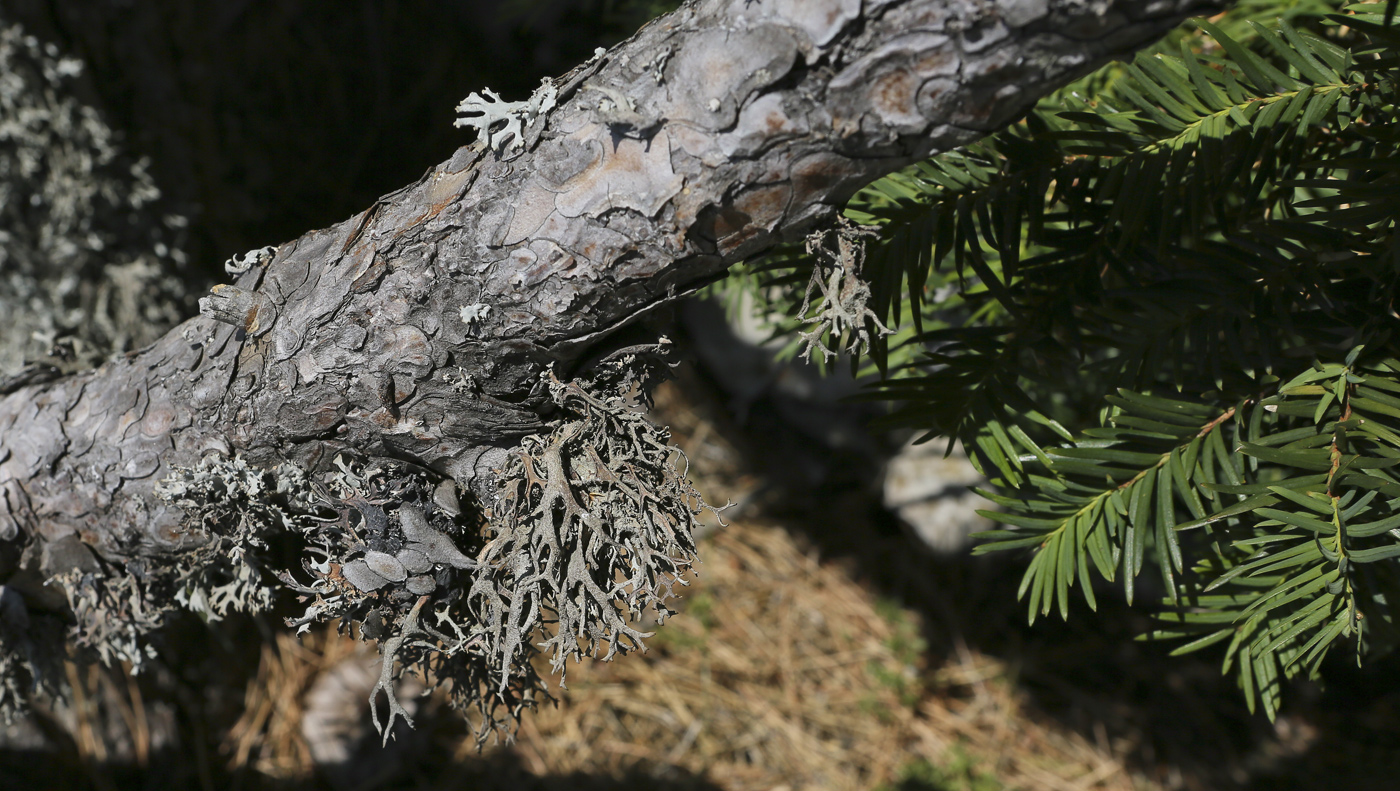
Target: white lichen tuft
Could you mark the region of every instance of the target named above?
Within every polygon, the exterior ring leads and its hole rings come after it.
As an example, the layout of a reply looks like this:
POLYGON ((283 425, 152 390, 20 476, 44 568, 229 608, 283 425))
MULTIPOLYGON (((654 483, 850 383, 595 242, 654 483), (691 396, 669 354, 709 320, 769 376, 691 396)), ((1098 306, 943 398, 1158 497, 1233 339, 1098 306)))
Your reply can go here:
POLYGON ((459 314, 462 322, 470 328, 477 322, 481 321, 490 312, 490 306, 483 303, 475 303, 475 304, 463 306, 459 309, 459 314))
POLYGON ((305 532, 316 524, 311 483, 300 468, 286 463, 268 471, 248 464, 242 457, 210 455, 193 468, 177 467, 154 487, 159 498, 184 510, 191 526, 208 533, 211 542, 182 555, 159 575, 175 602, 207 622, 218 621, 233 612, 262 612, 271 606, 277 585, 264 565, 262 556, 268 548, 267 537, 284 531, 305 532))
POLYGON ((245 273, 255 266, 262 266, 271 261, 275 255, 275 248, 271 246, 264 247, 255 249, 241 255, 235 255, 225 261, 223 266, 226 273, 232 276, 237 276, 245 273))
POLYGON ((524 148, 526 131, 536 125, 544 115, 556 105, 557 88, 547 77, 527 101, 507 102, 489 88, 483 88, 484 97, 474 91, 456 107, 456 112, 464 115, 453 123, 455 127, 472 126, 478 129, 478 139, 484 141, 489 148, 495 151, 518 150, 524 148))

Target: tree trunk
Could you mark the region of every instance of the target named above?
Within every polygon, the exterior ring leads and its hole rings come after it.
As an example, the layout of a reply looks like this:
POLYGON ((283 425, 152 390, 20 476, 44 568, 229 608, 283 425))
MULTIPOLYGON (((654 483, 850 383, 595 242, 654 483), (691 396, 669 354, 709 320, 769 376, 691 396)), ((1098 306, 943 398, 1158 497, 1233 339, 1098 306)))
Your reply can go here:
POLYGON ((490 125, 477 142, 357 216, 248 259, 248 268, 204 302, 204 315, 188 320, 152 346, 88 372, 0 392, 0 576, 34 608, 64 609, 44 578, 106 564, 135 574, 212 540, 181 508, 154 496, 157 482, 213 453, 267 469, 286 462, 309 473, 331 469, 337 454, 406 461, 452 479, 489 503, 506 449, 548 428, 552 405, 547 371, 566 381, 648 312, 723 275, 727 267, 828 221, 855 190, 894 169, 996 130, 1064 82, 1156 40, 1188 14, 1221 6, 1210 0, 760 0, 705 0, 688 4, 544 88, 531 108, 483 115, 519 125, 490 125))

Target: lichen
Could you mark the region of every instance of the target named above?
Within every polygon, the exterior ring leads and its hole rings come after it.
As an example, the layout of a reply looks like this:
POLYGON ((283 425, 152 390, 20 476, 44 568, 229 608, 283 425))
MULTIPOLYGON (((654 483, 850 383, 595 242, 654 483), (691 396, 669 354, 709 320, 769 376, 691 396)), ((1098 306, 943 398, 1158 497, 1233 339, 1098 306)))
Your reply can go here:
POLYGON ((550 654, 554 672, 563 673, 567 659, 602 653, 604 659, 644 647, 643 640, 650 635, 632 624, 650 610, 661 623, 670 613, 665 604, 696 560, 693 531, 696 516, 708 507, 686 479, 681 451, 669 444, 666 430, 651 423, 617 388, 603 389, 559 380, 550 372, 548 385, 555 403, 569 416, 548 435, 526 437, 500 474, 501 484, 487 543, 468 600, 500 669, 499 684, 507 684, 510 670, 527 661, 532 633, 548 624, 551 632, 541 647, 550 654))
POLYGON ((483 303, 474 303, 474 304, 462 306, 459 310, 459 315, 462 322, 470 328, 476 323, 484 319, 490 311, 490 306, 483 303))
POLYGON ((519 102, 507 102, 489 88, 483 88, 484 97, 474 91, 456 107, 456 112, 466 115, 453 121, 456 127, 471 126, 477 128, 479 140, 492 150, 499 152, 522 149, 525 145, 527 130, 533 129, 556 104, 557 89, 552 81, 546 77, 528 100, 519 102))
POLYGON ((289 464, 265 471, 249 464, 242 458, 211 455, 192 468, 176 468, 154 488, 158 497, 185 510, 184 529, 204 539, 172 553, 157 565, 135 557, 119 563, 93 556, 89 565, 52 576, 47 583, 62 591, 73 618, 65 637, 79 661, 126 662, 137 673, 156 653, 153 638, 175 612, 186 609, 207 622, 219 621, 234 612, 258 613, 271 607, 279 586, 268 565, 269 548, 279 535, 312 530, 320 518, 311 483, 301 470, 289 464))
POLYGON ((809 234, 805 249, 816 261, 798 313, 803 325, 814 325, 813 329, 800 333, 800 340, 806 343, 798 354, 805 357, 816 349, 827 362, 842 352, 857 354, 869 351, 872 332, 882 336, 893 333, 868 306, 871 295, 870 285, 861 277, 865 240, 877 234, 878 229, 859 226, 843 218, 831 228, 809 234), (820 294, 815 313, 809 315, 815 291, 820 294))
POLYGON ((686 480, 682 453, 668 443, 668 432, 647 420, 638 397, 657 374, 654 359, 664 343, 620 350, 597 364, 586 381, 562 381, 549 371, 545 384, 559 416, 549 433, 526 437, 497 472, 498 495, 484 512, 458 506, 455 485, 418 468, 387 460, 367 465, 342 458, 316 495, 335 516, 320 520, 303 535, 310 551, 297 574, 281 572, 282 583, 299 593, 305 610, 287 623, 303 631, 313 623, 334 621, 379 644, 384 669, 370 701, 375 724, 387 741, 397 720, 412 721, 395 694, 396 680, 411 669, 429 685, 448 689, 450 703, 477 720, 479 741, 502 733, 509 739, 522 712, 548 695, 548 687, 535 669, 535 659, 546 652, 561 680, 568 659, 602 655, 603 659, 642 648, 648 633, 635 624, 646 614, 661 622, 671 612, 664 606, 695 561, 694 518, 708 507, 686 480), (387 717, 379 720, 380 695, 387 701, 387 717))
MULTIPOLYGON (((404 672, 418 673, 429 688, 444 688, 452 705, 476 721, 478 740, 512 735, 522 712, 550 695, 535 663, 546 653, 561 682, 569 658, 612 657, 644 648, 643 617, 663 622, 672 612, 665 606, 696 561, 695 519, 707 506, 685 477, 684 456, 645 415, 645 393, 665 370, 660 360, 669 342, 658 343, 620 349, 595 364, 583 380, 561 380, 551 369, 543 380, 556 414, 549 432, 524 438, 496 471, 497 497, 484 507, 462 501, 454 480, 398 460, 335 457, 332 470, 310 473, 290 464, 263 469, 238 456, 210 455, 193 467, 176 467, 154 487, 157 497, 182 510, 189 543, 158 563, 97 557, 50 580, 63 591, 74 619, 66 634, 80 661, 127 662, 136 670, 155 656, 155 635, 175 612, 188 609, 209 623, 239 612, 265 612, 279 592, 297 594, 303 611, 286 622, 299 631, 327 622, 379 644, 383 670, 370 701, 374 723, 387 742, 399 720, 413 724, 395 689, 404 672), (300 568, 279 568, 279 558, 300 558, 300 568)), ((41 675, 10 663, 0 666, 0 705, 41 675)), ((23 646, 12 630, 0 623, 3 646, 23 646)))
POLYGON ((318 503, 332 512, 304 535, 308 552, 298 573, 278 572, 283 584, 298 593, 305 609, 287 623, 302 632, 315 623, 338 621, 342 629, 357 628, 361 639, 378 641, 383 661, 382 675, 371 699, 372 717, 387 742, 397 721, 413 722, 395 695, 395 682, 406 671, 415 670, 429 685, 447 687, 452 705, 479 713, 481 739, 509 728, 522 711, 546 692, 543 682, 528 668, 518 668, 506 689, 488 695, 484 682, 489 674, 480 639, 473 634, 471 617, 462 604, 472 571, 478 564, 467 552, 481 549, 480 513, 459 507, 453 482, 437 480, 421 469, 386 459, 366 465, 338 456, 336 468, 317 489, 318 503), (381 692, 387 700, 388 718, 380 722, 378 703, 381 692))
POLYGON ((156 485, 156 496, 185 510, 187 529, 197 529, 211 538, 201 546, 178 553, 172 570, 158 573, 173 590, 174 601, 208 622, 220 620, 232 612, 261 612, 271 607, 277 587, 265 560, 271 539, 283 532, 304 533, 314 530, 321 520, 312 483, 300 468, 286 463, 267 471, 248 464, 241 456, 209 455, 193 468, 178 468, 156 485))
POLYGON ((111 354, 148 344, 184 317, 186 292, 178 274, 186 260, 180 248, 186 220, 164 211, 146 162, 125 154, 120 138, 93 108, 79 101, 77 79, 84 65, 0 18, 0 311, 7 331, 0 333, 0 380, 66 339, 81 368, 94 364, 111 354))
POLYGON ((225 261, 223 267, 226 273, 235 277, 244 274, 255 266, 264 266, 273 259, 276 249, 271 246, 263 246, 240 255, 236 254, 225 261))
POLYGON ((156 652, 148 637, 163 625, 167 616, 176 609, 168 596, 162 594, 160 582, 144 581, 134 574, 93 572, 75 569, 55 576, 48 581, 62 590, 75 620, 67 636, 79 659, 89 661, 95 658, 110 666, 123 662, 129 663, 133 673, 139 673, 146 661, 155 658, 156 652))

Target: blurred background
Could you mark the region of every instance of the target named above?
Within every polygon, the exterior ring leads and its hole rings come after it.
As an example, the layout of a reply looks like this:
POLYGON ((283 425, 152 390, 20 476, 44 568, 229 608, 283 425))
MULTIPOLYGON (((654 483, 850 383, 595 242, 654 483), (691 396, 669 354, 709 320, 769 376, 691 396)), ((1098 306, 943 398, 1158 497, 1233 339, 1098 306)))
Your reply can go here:
MULTIPOLYGON (((1392 658, 1358 670, 1340 652, 1326 671, 1327 685, 1295 684, 1276 723, 1250 714, 1211 653, 1170 659, 1167 647, 1133 641, 1148 620, 1105 589, 1098 610, 1028 627, 1016 595, 1022 560, 970 557, 968 534, 981 528, 976 472, 955 452, 866 429, 874 407, 846 402, 860 383, 775 360, 755 317, 728 317, 716 304, 696 300, 674 310, 672 332, 688 362, 657 392, 654 419, 671 427, 709 501, 737 503, 701 542, 702 567, 645 656, 573 667, 555 705, 526 716, 516 743, 478 750, 459 716, 433 697, 415 699, 417 726, 381 750, 369 723, 366 699, 377 673, 375 651, 331 631, 290 638, 277 611, 208 628, 192 618, 170 629, 151 668, 134 677, 121 668, 69 666, 73 696, 0 729, 0 788, 403 789, 527 788, 810 789, 1393 789, 1400 764, 1399 664, 1392 658)), ((0 377, 41 356, 79 366, 146 343, 186 316, 228 257, 346 219, 451 155, 469 136, 451 125, 455 104, 483 85, 515 100, 675 4, 642 0, 223 0, 217 4, 140 0, 0 0, 0 377)))

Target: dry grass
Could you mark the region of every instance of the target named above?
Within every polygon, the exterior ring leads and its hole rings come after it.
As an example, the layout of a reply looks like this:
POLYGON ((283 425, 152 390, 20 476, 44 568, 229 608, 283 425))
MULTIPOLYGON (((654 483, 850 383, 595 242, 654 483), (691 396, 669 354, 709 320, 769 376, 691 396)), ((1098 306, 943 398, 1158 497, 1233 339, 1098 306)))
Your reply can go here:
POLYGON ((273 778, 297 778, 310 776, 315 767, 301 728, 307 694, 317 679, 344 660, 369 654, 366 645, 337 634, 333 628, 309 633, 300 639, 286 632, 276 634, 274 642, 263 644, 257 672, 245 689, 243 714, 224 737, 221 747, 231 769, 249 768, 273 778))
POLYGON ((822 563, 781 528, 745 523, 715 534, 702 548, 705 563, 684 604, 686 613, 663 627, 648 657, 572 669, 568 690, 558 707, 527 719, 515 748, 529 769, 544 776, 578 772, 616 775, 633 768, 675 766, 732 790, 787 788, 865 789, 894 783, 919 764, 968 763, 995 777, 996 787, 1036 789, 1143 789, 1107 748, 1027 719, 1000 662, 965 650, 945 667, 922 667, 923 649, 914 614, 879 601, 834 565, 822 563))

